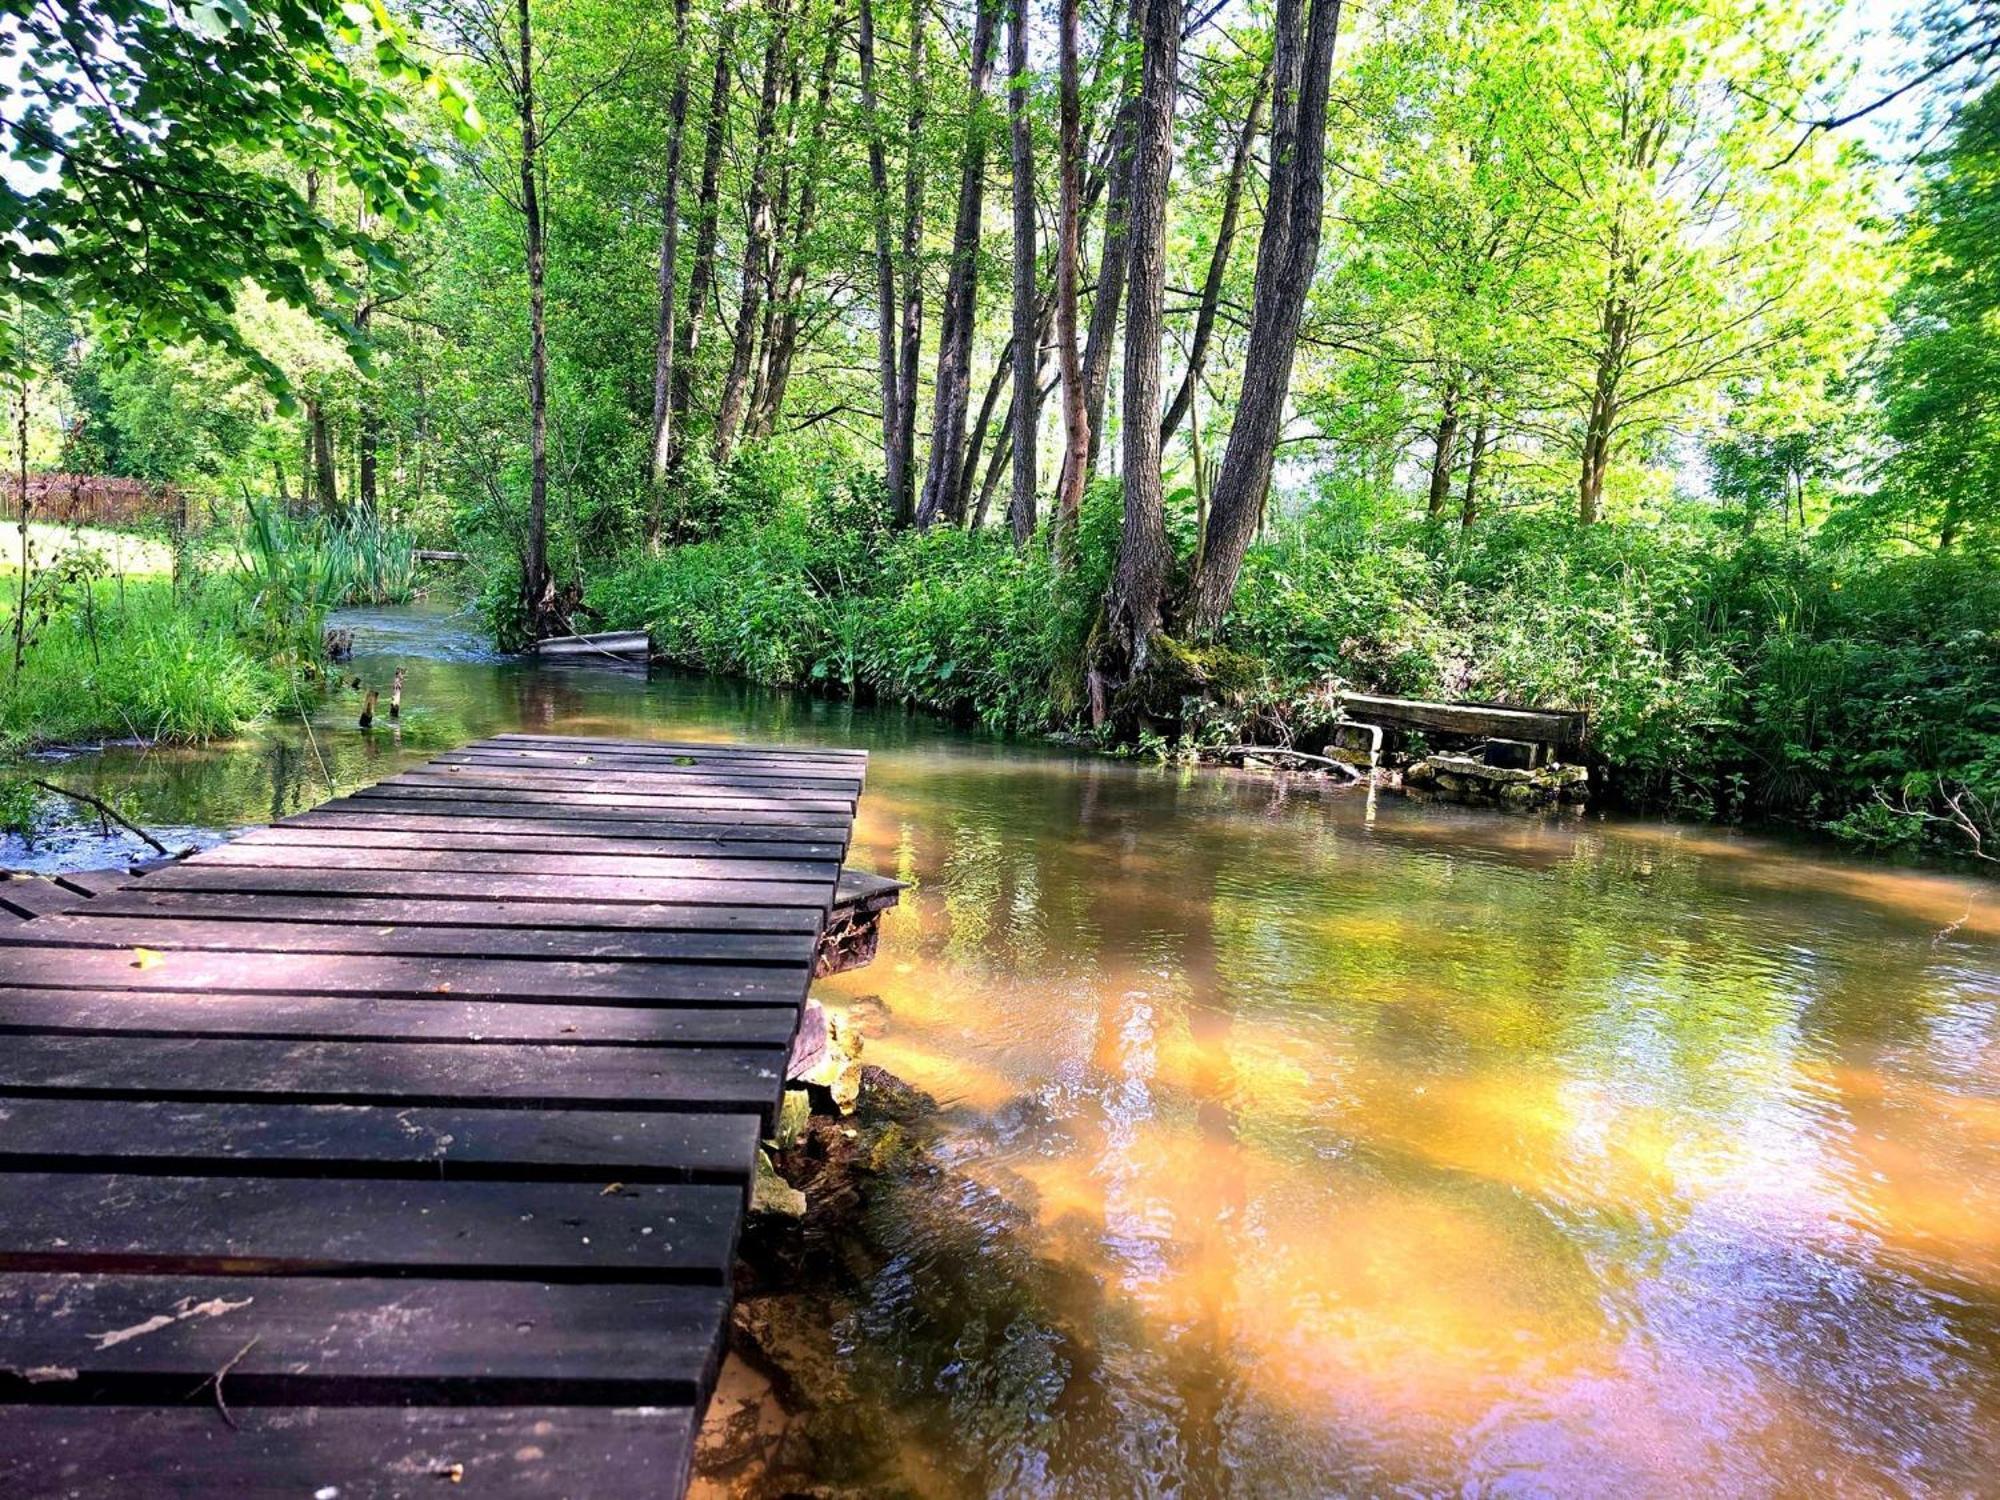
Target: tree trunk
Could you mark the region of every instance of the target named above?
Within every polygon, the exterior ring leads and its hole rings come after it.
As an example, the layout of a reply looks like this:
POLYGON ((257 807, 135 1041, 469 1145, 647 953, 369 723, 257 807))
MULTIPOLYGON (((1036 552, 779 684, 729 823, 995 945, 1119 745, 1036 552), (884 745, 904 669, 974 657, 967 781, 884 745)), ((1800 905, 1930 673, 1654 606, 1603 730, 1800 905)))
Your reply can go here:
POLYGON ((684 420, 692 404, 695 356, 699 345, 701 324, 716 274, 715 260, 719 221, 720 172, 728 130, 735 11, 726 9, 717 39, 706 122, 702 171, 695 218, 695 233, 685 312, 678 329, 670 401, 670 470, 678 468, 685 441, 684 420))
POLYGON ((1134 129, 1128 216, 1127 321, 1123 367, 1123 422, 1124 510, 1121 540, 1088 682, 1093 721, 1102 725, 1117 711, 1116 694, 1147 668, 1152 639, 1159 628, 1172 553, 1165 529, 1159 417, 1161 408, 1161 351, 1164 329, 1166 203, 1171 174, 1174 111, 1184 0, 1135 0, 1135 27, 1143 49, 1134 129))
POLYGON ((1260 126, 1270 76, 1268 68, 1260 75, 1248 112, 1233 151, 1215 243, 1202 288, 1184 376, 1162 421, 1162 442, 1169 441, 1192 405, 1195 389, 1201 377, 1218 315, 1222 288, 1238 228, 1243 188, 1254 142, 1260 126))
POLYGON ((748 383, 772 233, 772 211, 768 183, 771 147, 775 132, 778 94, 785 63, 789 16, 787 0, 767 0, 771 29, 767 42, 747 202, 748 230, 743 260, 742 289, 734 333, 732 357, 718 408, 712 450, 717 469, 727 467, 747 403, 748 383))
POLYGON ((1583 525, 1593 524, 1600 518, 1604 485, 1609 469, 1613 434, 1617 413, 1616 372, 1608 358, 1600 367, 1587 417, 1581 460, 1578 518, 1583 525))
POLYGON ((1028 0, 1013 0, 1008 30, 1008 80, 1013 212, 1012 321, 1014 390, 1011 422, 1012 490, 1009 518, 1016 547, 1025 547, 1033 535, 1036 519, 1038 403, 1035 398, 1038 381, 1037 234, 1032 127, 1029 110, 1028 53, 1028 0))
POLYGON ((1080 0, 1059 0, 1059 223, 1055 280, 1058 357, 1063 402, 1065 453, 1056 505, 1055 539, 1058 558, 1066 555, 1076 531, 1087 473, 1090 425, 1079 350, 1079 262, 1081 233, 1080 0))
POLYGON ((908 456, 900 442, 896 272, 892 235, 886 144, 877 88, 872 0, 860 0, 858 44, 863 110, 869 132, 867 149, 872 199, 877 291, 877 353, 882 410, 881 421, 886 487, 893 505, 906 492, 908 456))
POLYGON ((334 455, 329 421, 322 404, 316 397, 306 400, 308 472, 312 479, 312 501, 322 515, 333 516, 339 511, 338 475, 334 455))
POLYGON ((905 527, 915 520, 915 439, 923 317, 922 242, 924 185, 922 139, 924 111, 925 0, 912 0, 912 33, 910 42, 908 81, 909 100, 905 136, 904 215, 900 257, 903 292, 897 400, 897 446, 903 460, 902 485, 891 496, 896 525, 905 527))
POLYGON ((1427 509, 1427 517, 1434 522, 1444 515, 1456 466, 1457 443, 1460 424, 1458 387, 1454 384, 1447 386, 1443 402, 1443 408, 1434 436, 1427 509))
MULTIPOLYGON (((970 494, 991 425, 992 416, 1002 394, 1007 389, 1014 366, 1015 345, 1010 340, 1001 350, 967 442, 958 483, 964 493, 970 494)), ((995 449, 1006 447, 1012 424, 1011 400, 1001 420, 1001 437, 995 449)), ((975 513, 970 528, 976 531, 983 522, 983 511, 975 513)))
POLYGON ((1136 98, 1127 96, 1114 118, 1110 144, 1104 231, 1082 361, 1082 382, 1085 398, 1087 429, 1085 479, 1095 470, 1102 445, 1106 396, 1127 274, 1131 163, 1137 104, 1136 98))
POLYGON ((1197 637, 1212 635, 1227 613, 1248 545, 1260 522, 1282 424, 1299 331, 1317 260, 1323 210, 1327 96, 1340 14, 1340 0, 1313 0, 1309 22, 1303 14, 1307 0, 1277 0, 1273 70, 1272 172, 1257 267, 1251 329, 1245 357, 1243 387, 1212 497, 1208 543, 1194 577, 1188 604, 1188 630, 1197 637))
POLYGON ((975 313, 978 252, 986 157, 985 125, 978 115, 991 76, 997 0, 978 0, 971 56, 968 122, 961 163, 961 177, 935 379, 931 449, 924 487, 915 520, 926 527, 943 518, 957 524, 964 519, 967 496, 957 482, 964 446, 975 313))
POLYGON ((545 285, 545 235, 538 191, 539 167, 533 64, 534 60, 530 0, 517 0, 520 86, 517 101, 521 139, 521 198, 524 220, 531 328, 529 383, 531 431, 531 463, 528 529, 523 565, 523 616, 532 635, 545 634, 554 614, 554 588, 547 561, 547 363, 545 285))
POLYGON ((651 484, 647 516, 647 542, 656 549, 661 540, 666 486, 670 475, 673 446, 672 395, 674 388, 679 224, 679 184, 688 100, 687 20, 690 0, 676 0, 674 76, 668 111, 668 132, 657 277, 658 298, 649 472, 651 484))
POLYGON ((1462 529, 1469 529, 1475 522, 1478 512, 1479 485, 1488 454, 1489 434, 1489 417, 1482 412, 1475 430, 1461 505, 1460 522, 1462 529))
POLYGON ((767 343, 766 370, 762 396, 751 425, 755 437, 770 438, 781 413, 796 352, 809 265, 808 249, 816 223, 824 153, 822 139, 839 59, 844 24, 837 5, 829 20, 829 31, 818 74, 814 101, 805 136, 809 143, 797 210, 787 237, 793 248, 776 298, 777 316, 767 343))
MULTIPOLYGON (((768 398, 768 383, 782 316, 782 268, 787 263, 782 247, 797 244, 793 197, 798 164, 796 150, 800 122, 802 83, 798 53, 789 53, 785 76, 784 135, 774 154, 778 164, 777 185, 771 217, 772 230, 760 272, 762 286, 760 327, 753 340, 751 370, 741 434, 752 437, 758 436, 758 420, 768 398)), ((837 47, 837 23, 829 34, 837 47)))

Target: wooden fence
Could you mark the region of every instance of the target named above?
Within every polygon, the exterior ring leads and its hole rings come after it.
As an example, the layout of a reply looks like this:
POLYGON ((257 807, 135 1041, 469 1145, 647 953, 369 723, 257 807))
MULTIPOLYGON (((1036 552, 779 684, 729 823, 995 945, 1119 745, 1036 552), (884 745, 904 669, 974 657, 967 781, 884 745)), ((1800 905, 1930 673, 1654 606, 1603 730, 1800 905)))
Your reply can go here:
MULTIPOLYGON (((152 524, 184 528, 190 516, 187 497, 173 487, 124 477, 75 474, 29 474, 27 484, 31 521, 48 524, 123 527, 152 524)), ((0 520, 13 523, 20 518, 21 480, 17 474, 0 477, 0 520)))

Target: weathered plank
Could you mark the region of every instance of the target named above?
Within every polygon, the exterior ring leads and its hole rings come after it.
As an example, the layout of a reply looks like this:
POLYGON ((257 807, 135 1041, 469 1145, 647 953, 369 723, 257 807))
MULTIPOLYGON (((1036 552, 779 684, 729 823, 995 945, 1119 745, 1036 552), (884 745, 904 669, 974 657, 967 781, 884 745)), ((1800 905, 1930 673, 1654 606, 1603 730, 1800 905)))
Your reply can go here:
POLYGON ((185 1174, 543 1181, 606 1183, 709 1182, 745 1187, 754 1168, 759 1120, 752 1114, 399 1107, 271 1103, 164 1103, 160 1101, 0 1097, 0 1166, 6 1170, 156 1172, 185 1174))
POLYGON ((146 877, 147 888, 216 892, 316 893, 329 896, 399 896, 407 898, 510 899, 603 903, 726 905, 823 910, 830 900, 831 882, 754 882, 720 879, 693 880, 551 875, 527 873, 496 875, 430 871, 312 870, 226 866, 191 861, 146 877))
POLYGON ((376 792, 389 788, 469 790, 488 797, 498 794, 546 802, 551 798, 583 798, 583 802, 566 802, 562 805, 589 805, 592 798, 608 805, 671 810, 684 805, 707 809, 798 810, 852 814, 855 798, 845 793, 786 787, 753 788, 664 783, 642 788, 607 785, 600 779, 586 775, 566 776, 523 771, 498 770, 490 774, 450 767, 437 770, 418 769, 379 782, 376 792))
POLYGON ((550 831, 545 824, 540 832, 504 831, 467 831, 453 827, 410 828, 393 819, 380 819, 378 827, 362 821, 271 825, 235 839, 237 845, 281 845, 308 848, 352 848, 486 851, 494 852, 720 859, 840 861, 843 846, 833 841, 733 840, 709 838, 660 839, 642 837, 597 837, 550 831))
POLYGON ((210 1385, 225 1365, 231 1408, 277 1403, 508 1401, 687 1406, 703 1397, 713 1381, 728 1298, 721 1288, 617 1285, 433 1279, 262 1278, 16 1273, 0 1274, 0 1397, 80 1397, 214 1403, 210 1385))
POLYGON ((246 1040, 115 1035, 17 1035, 0 1048, 0 1092, 43 1097, 64 1094, 136 1099, 246 1101, 270 1097, 289 1103, 369 1103, 405 1105, 750 1112, 769 1118, 780 1094, 785 1051, 772 1048, 688 1048, 671 1054, 645 1047, 246 1040))
POLYGON ((48 878, 32 875, 8 874, 0 878, 0 909, 23 921, 31 921, 47 913, 65 911, 82 903, 86 898, 48 878))
POLYGON ((153 913, 146 916, 104 915, 88 908, 79 914, 47 916, 30 925, 0 928, 0 947, 26 945, 105 947, 146 947, 162 951, 315 953, 395 956, 657 961, 800 965, 810 962, 814 945, 807 933, 756 933, 633 929, 621 931, 527 927, 445 927, 346 922, 243 921, 153 913))
POLYGON ((499 803, 490 812, 473 803, 386 805, 379 801, 340 799, 283 820, 271 828, 369 828, 490 833, 522 833, 545 838, 565 835, 610 840, 667 840, 722 844, 809 840, 846 846, 850 820, 832 818, 773 823, 734 823, 722 820, 693 821, 647 815, 620 817, 613 809, 580 817, 563 810, 499 803))
POLYGON ((748 798, 670 798, 578 791, 541 791, 412 784, 390 781, 356 792, 351 799, 355 803, 393 804, 435 815, 442 805, 463 803, 484 813, 499 811, 522 817, 528 808, 547 808, 549 817, 614 817, 650 822, 781 825, 786 827, 837 830, 851 822, 851 809, 846 804, 776 803, 748 798))
POLYGON ((707 754, 757 758, 776 758, 795 761, 827 761, 846 766, 865 767, 868 751, 841 747, 772 744, 746 745, 723 742, 641 739, 570 734, 552 735, 521 731, 498 733, 482 743, 491 746, 539 746, 571 751, 580 746, 594 747, 607 746, 635 752, 670 755, 707 754))
POLYGON ((664 775, 692 773, 756 780, 780 780, 804 776, 827 784, 858 788, 864 780, 863 770, 824 763, 770 758, 651 755, 608 749, 562 751, 522 747, 508 748, 481 743, 437 757, 433 764, 641 771, 664 775))
POLYGON ((1490 705, 1447 703, 1343 692, 1339 699, 1351 717, 1371 723, 1439 731, 1457 735, 1521 739, 1565 747, 1581 743, 1587 732, 1588 716, 1572 711, 1509 708, 1490 705))
POLYGON ((338 1407, 232 1406, 229 1423, 211 1406, 0 1407, 0 1493, 43 1500, 131 1500, 138 1495, 173 1500, 293 1500, 335 1494, 339 1500, 413 1500, 441 1492, 507 1496, 517 1500, 559 1500, 624 1493, 638 1474, 660 1494, 678 1494, 686 1482, 696 1422, 693 1407, 338 1407))
POLYGON ((711 1003, 798 1004, 804 999, 805 977, 801 968, 655 962, 490 959, 470 957, 405 958, 375 954, 335 955, 190 950, 149 956, 132 949, 65 948, 20 944, 5 949, 5 981, 14 986, 98 990, 145 990, 242 994, 309 993, 415 999, 433 995, 497 1000, 546 1001, 552 997, 639 1005, 711 1003))
POLYGON ((741 1193, 713 1184, 626 1184, 137 1175, 19 1171, 0 1174, 0 1271, 127 1272, 172 1275, 443 1275, 455 1277, 678 1282, 722 1286, 728 1281, 742 1209, 741 1193))
POLYGON ((799 1013, 795 1003, 691 1006, 546 1004, 520 1001, 470 1001, 442 995, 398 1000, 379 996, 272 992, 242 994, 153 990, 98 991, 0 987, 0 1033, 192 1036, 277 1039, 582 1045, 788 1047, 795 1032, 799 1013))
POLYGON ((736 907, 638 902, 611 903, 510 898, 463 899, 352 896, 331 892, 220 891, 163 889, 151 882, 103 897, 89 909, 91 915, 196 916, 221 922, 283 922, 307 924, 486 928, 498 933, 519 928, 594 931, 688 931, 813 934, 821 923, 819 911, 802 907, 736 907))
POLYGON ((679 855, 621 854, 617 855, 382 848, 306 847, 280 843, 235 841, 212 850, 202 862, 202 868, 234 867, 438 871, 485 874, 533 874, 547 877, 590 876, 656 879, 809 882, 838 878, 838 860, 720 859, 679 855))

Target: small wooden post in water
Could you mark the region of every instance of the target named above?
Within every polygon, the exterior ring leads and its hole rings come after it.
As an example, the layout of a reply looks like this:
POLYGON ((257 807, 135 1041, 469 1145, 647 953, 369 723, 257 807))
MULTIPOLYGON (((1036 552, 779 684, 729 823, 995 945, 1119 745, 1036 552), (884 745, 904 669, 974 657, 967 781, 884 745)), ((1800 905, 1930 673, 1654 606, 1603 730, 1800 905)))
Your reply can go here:
POLYGON ((378 690, 368 689, 364 708, 359 718, 359 727, 364 730, 372 728, 376 704, 379 696, 378 690))
POLYGON ((405 673, 404 669, 399 667, 393 676, 389 714, 391 720, 399 720, 405 673))

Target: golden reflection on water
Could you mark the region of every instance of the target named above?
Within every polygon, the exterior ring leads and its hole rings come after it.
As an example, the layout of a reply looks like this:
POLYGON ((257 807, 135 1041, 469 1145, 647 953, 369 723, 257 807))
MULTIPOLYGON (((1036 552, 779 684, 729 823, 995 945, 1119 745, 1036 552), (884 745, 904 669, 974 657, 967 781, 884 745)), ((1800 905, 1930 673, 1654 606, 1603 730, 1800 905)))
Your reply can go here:
MULTIPOLYGON (((219 755, 113 753, 66 767, 65 778, 125 796, 149 823, 218 825, 271 819, 478 735, 527 726, 570 733, 857 743, 874 751, 853 862, 914 881, 871 967, 820 986, 856 1008, 877 1061, 948 1104, 944 1153, 967 1190, 880 1228, 901 1247, 843 1340, 862 1388, 926 1438, 910 1469, 968 1493, 1069 1496, 1513 1493, 1805 1495, 2000 1491, 2000 895, 1989 882, 1856 860, 1731 831, 1595 818, 1546 822, 1380 800, 1240 775, 1165 771, 954 736, 906 718, 657 674, 650 684, 437 656, 409 658, 415 724, 404 738, 357 735, 348 703, 322 708, 313 745, 275 733, 219 755)), ((380 677, 406 658, 381 647, 356 670, 380 677)))
POLYGON ((872 1058, 954 1104, 965 1170, 1033 1213, 1048 1252, 1088 1269, 1126 1314, 1104 1378, 1152 1380, 1121 1407, 1133 1430, 1064 1453, 1047 1493, 1120 1493, 1111 1455, 1152 1452, 1138 1489, 1247 1494, 1458 1490, 1765 1494, 1978 1492, 2000 1462, 2000 1043, 1996 1043, 2000 914, 1993 887, 1946 873, 1898 870, 1733 833, 1607 820, 1547 824, 1384 802, 1369 823, 1356 797, 1064 759, 877 755, 854 860, 919 882, 890 920, 877 966, 823 985, 829 999, 864 1001, 872 1058))

